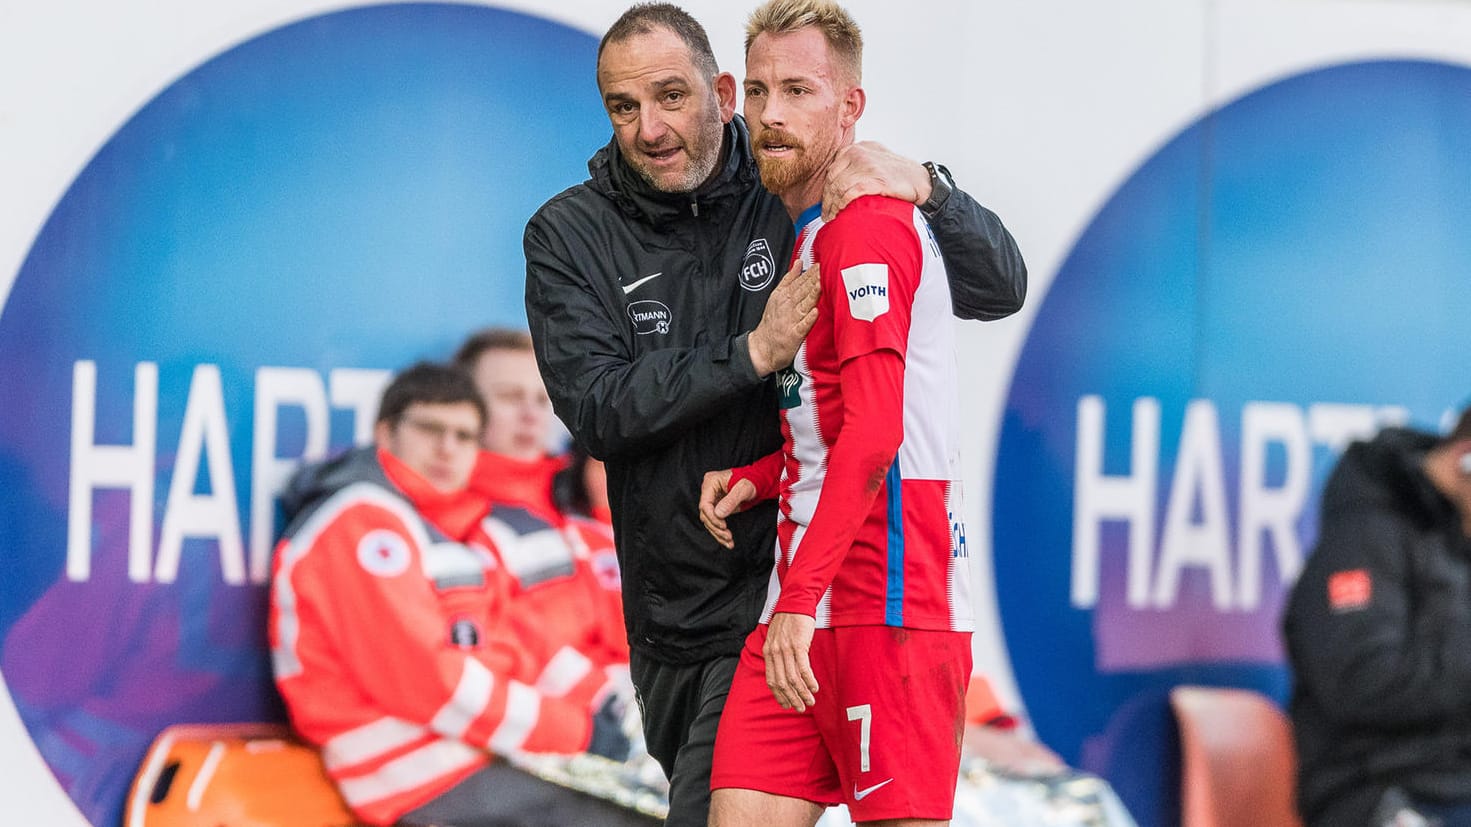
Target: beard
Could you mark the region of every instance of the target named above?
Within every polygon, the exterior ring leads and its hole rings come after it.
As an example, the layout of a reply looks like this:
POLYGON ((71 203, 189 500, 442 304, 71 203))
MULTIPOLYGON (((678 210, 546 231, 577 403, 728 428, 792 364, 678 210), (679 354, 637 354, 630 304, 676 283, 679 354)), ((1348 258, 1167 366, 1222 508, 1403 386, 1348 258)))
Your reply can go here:
MULTIPOLYGON (((636 173, 655 189, 667 193, 692 193, 711 176, 720 161, 724 129, 717 104, 712 94, 699 119, 696 132, 682 142, 688 160, 683 169, 656 173, 640 155, 628 154, 627 159, 636 173)), ((678 147, 680 139, 676 136, 670 146, 650 147, 654 151, 678 147)))
POLYGON ((757 147, 756 158, 761 181, 768 191, 778 195, 790 190, 811 178, 819 172, 821 153, 809 153, 808 148, 789 133, 778 129, 764 129, 753 140, 753 145, 757 147), (772 158, 761 151, 760 147, 773 144, 789 147, 792 151, 792 158, 772 158))

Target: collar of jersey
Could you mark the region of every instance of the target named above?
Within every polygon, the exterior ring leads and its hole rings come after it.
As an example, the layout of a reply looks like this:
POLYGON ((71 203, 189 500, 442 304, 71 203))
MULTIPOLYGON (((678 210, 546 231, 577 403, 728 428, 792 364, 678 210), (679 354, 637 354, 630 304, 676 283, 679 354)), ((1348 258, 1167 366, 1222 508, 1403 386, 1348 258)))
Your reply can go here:
POLYGON ((795 230, 798 234, 810 223, 820 217, 822 210, 822 204, 819 202, 804 210, 797 218, 794 224, 795 230))

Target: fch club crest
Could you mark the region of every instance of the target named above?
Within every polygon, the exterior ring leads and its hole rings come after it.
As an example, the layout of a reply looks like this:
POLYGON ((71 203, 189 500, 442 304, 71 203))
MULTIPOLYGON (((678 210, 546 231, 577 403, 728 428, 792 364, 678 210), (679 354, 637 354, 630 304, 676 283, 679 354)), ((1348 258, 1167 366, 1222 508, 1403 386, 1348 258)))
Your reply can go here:
POLYGON ((776 267, 768 242, 763 237, 752 241, 746 252, 740 272, 741 287, 749 291, 760 291, 770 285, 774 278, 776 267))

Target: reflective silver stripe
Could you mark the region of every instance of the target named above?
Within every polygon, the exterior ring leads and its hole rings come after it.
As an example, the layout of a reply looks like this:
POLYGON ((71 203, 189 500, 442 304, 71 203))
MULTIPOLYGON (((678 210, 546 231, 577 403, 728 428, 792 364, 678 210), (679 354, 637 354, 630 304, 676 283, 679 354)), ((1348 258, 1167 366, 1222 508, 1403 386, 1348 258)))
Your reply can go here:
POLYGON ((354 808, 366 806, 383 799, 418 788, 440 777, 470 765, 479 759, 483 753, 462 743, 448 739, 441 739, 388 762, 372 773, 339 781, 339 789, 347 803, 354 808))
POLYGON ((421 519, 404 501, 390 494, 378 485, 367 483, 355 483, 340 490, 321 505, 282 550, 281 566, 272 583, 277 623, 278 641, 271 654, 275 679, 280 680, 298 675, 304 670, 296 651, 301 628, 296 605, 296 595, 292 581, 295 566, 309 553, 322 532, 347 508, 365 502, 393 513, 403 524, 406 531, 420 549, 427 547, 429 540, 421 519))
POLYGON ((339 734, 328 741, 322 748, 324 765, 330 772, 371 760, 407 745, 425 736, 428 732, 424 727, 393 717, 384 717, 370 723, 339 734))
POLYGON ((482 586, 484 582, 485 565, 481 556, 463 544, 451 542, 440 542, 429 545, 424 551, 424 567, 430 578, 440 589, 451 588, 457 586, 482 586))
POLYGON ((541 694, 551 697, 563 697, 591 672, 593 667, 592 662, 585 656, 570 646, 563 646, 550 660, 538 678, 535 687, 541 694))
POLYGON ((454 738, 462 737, 473 721, 482 714, 490 700, 494 684, 494 677, 487 668, 477 660, 467 657, 458 684, 452 697, 436 714, 429 726, 437 733, 454 738))
POLYGON ((521 748, 538 721, 540 710, 541 697, 533 688, 512 680, 508 687, 505 713, 501 723, 492 735, 489 742, 491 749, 498 753, 506 753, 521 748))

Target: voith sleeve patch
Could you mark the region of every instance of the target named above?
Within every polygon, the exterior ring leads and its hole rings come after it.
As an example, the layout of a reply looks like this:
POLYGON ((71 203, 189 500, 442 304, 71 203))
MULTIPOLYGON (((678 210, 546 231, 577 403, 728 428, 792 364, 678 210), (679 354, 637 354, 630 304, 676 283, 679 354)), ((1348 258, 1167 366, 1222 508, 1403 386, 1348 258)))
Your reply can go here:
POLYGON ((889 269, 886 263, 864 263, 845 268, 841 272, 852 318, 871 322, 889 311, 889 269))

